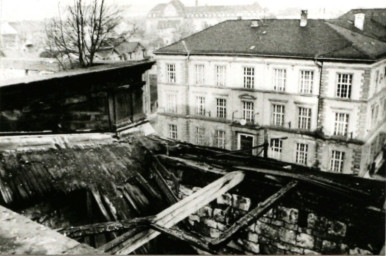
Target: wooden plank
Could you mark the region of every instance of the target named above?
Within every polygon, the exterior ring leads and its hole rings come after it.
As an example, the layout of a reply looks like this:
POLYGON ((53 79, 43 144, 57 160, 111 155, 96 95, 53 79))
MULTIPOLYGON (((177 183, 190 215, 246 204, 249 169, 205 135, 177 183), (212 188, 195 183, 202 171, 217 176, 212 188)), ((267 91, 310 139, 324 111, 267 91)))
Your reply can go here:
MULTIPOLYGON (((240 172, 231 172, 215 181, 203 188, 168 208, 156 215, 153 222, 166 228, 170 228, 209 203, 221 195, 227 192, 241 182, 244 178, 244 173, 240 172)), ((128 254, 134 251, 154 238, 158 236, 160 232, 152 230, 144 230, 144 231, 137 233, 129 239, 122 243, 123 248, 116 251, 108 251, 109 253, 128 254)))
POLYGON ((177 227, 170 228, 166 228, 156 224, 150 224, 150 227, 157 231, 167 235, 174 238, 188 243, 193 246, 198 248, 215 255, 219 254, 218 252, 214 250, 209 247, 209 241, 207 240, 201 239, 193 234, 187 232, 177 227))
POLYGON ((150 217, 136 218, 129 220, 125 220, 110 222, 98 223, 85 225, 81 226, 58 229, 57 231, 69 237, 76 238, 91 235, 101 234, 107 232, 118 231, 126 229, 130 229, 143 226, 148 226, 150 222, 154 219, 154 216, 148 216, 150 217))
POLYGON ((136 174, 135 178, 138 182, 138 183, 142 185, 147 192, 153 197, 158 199, 161 200, 162 198, 159 193, 157 193, 154 189, 144 177, 137 171, 136 174))
POLYGON ((102 194, 102 198, 104 202, 105 202, 108 207, 110 211, 109 211, 112 216, 114 220, 118 220, 117 214, 117 210, 116 209, 112 203, 108 198, 108 197, 102 194))
POLYGON ((165 180, 160 173, 154 163, 153 166, 153 168, 151 169, 154 174, 155 180, 157 184, 165 196, 167 200, 170 204, 173 204, 177 202, 178 201, 178 197, 174 194, 167 184, 165 180))
POLYGON ((124 197, 129 203, 135 211, 139 214, 140 214, 140 212, 138 208, 138 207, 134 201, 126 191, 127 190, 123 187, 121 188, 120 189, 120 190, 124 197))
POLYGON ((95 189, 91 189, 91 192, 101 212, 107 221, 111 221, 112 220, 107 211, 104 205, 103 205, 99 191, 95 189))
POLYGON ((246 214, 225 231, 217 238, 213 239, 210 243, 214 245, 218 245, 225 242, 241 229, 248 225, 257 218, 261 217, 261 216, 279 200, 297 185, 297 181, 292 181, 286 185, 277 192, 268 198, 264 201, 260 203, 252 210, 246 214))

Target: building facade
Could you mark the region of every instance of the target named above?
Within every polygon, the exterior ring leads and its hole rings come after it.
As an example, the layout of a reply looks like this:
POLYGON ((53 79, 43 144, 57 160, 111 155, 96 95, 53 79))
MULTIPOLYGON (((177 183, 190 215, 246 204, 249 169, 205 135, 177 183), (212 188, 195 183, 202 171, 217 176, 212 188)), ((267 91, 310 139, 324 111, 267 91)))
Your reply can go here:
POLYGON ((188 38, 183 42, 157 50, 159 118, 159 134, 172 139, 182 140, 197 144, 224 148, 232 150, 245 150, 257 155, 262 155, 262 148, 254 148, 264 143, 264 138, 268 138, 269 147, 267 156, 286 162, 295 163, 327 171, 351 174, 364 175, 384 145, 386 134, 386 84, 385 80, 386 66, 386 44, 376 39, 356 33, 356 48, 347 44, 350 40, 345 29, 322 20, 308 20, 304 16, 300 22, 296 20, 268 20, 264 21, 248 20, 227 21, 188 38), (372 42, 371 54, 363 46, 372 42), (228 31, 234 35, 230 38, 221 36, 228 31), (329 38, 331 43, 321 43, 329 38), (217 38, 218 42, 212 42, 212 38, 217 38), (242 37, 246 40, 236 40, 242 37))

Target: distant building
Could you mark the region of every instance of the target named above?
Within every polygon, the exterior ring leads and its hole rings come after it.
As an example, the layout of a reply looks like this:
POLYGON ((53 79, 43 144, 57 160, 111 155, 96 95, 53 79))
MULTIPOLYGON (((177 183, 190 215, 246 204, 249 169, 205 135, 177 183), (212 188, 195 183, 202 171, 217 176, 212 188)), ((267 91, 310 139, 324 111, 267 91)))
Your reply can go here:
POLYGON ((188 37, 184 40, 155 51, 158 70, 159 133, 166 137, 198 144, 236 150, 243 150, 262 155, 261 148, 250 149, 264 143, 266 137, 269 144, 269 157, 288 162, 317 167, 322 170, 363 176, 379 153, 386 138, 386 43, 374 37, 368 36, 361 28, 361 20, 355 20, 356 30, 337 25, 336 21, 314 20, 308 19, 306 10, 300 20, 265 19, 261 20, 234 20, 226 21, 188 37))
POLYGON ((142 60, 147 58, 146 48, 142 44, 138 42, 129 42, 125 39, 121 40, 117 40, 120 42, 113 42, 101 48, 96 54, 96 59, 99 60, 125 61, 128 60, 142 60))
POLYGON ((0 48, 5 49, 16 49, 19 47, 20 39, 17 30, 8 23, 1 23, 0 26, 0 48))
POLYGON ((257 2, 253 4, 249 5, 216 6, 200 6, 196 0, 196 6, 185 6, 180 0, 172 0, 169 2, 156 5, 153 9, 151 9, 147 17, 147 32, 157 32, 163 39, 165 44, 172 43, 175 37, 174 34, 177 29, 184 29, 183 26, 188 26, 192 33, 226 20, 242 18, 261 18, 265 16, 265 11, 257 2))

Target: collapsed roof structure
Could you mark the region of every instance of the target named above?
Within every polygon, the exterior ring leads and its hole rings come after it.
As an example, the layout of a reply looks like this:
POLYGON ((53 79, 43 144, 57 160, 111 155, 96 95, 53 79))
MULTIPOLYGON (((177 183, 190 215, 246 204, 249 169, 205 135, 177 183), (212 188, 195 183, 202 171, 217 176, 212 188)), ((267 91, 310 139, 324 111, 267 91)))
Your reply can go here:
POLYGON ((233 152, 164 140, 155 136, 131 135, 118 140, 106 134, 78 135, 42 135, 38 138, 29 136, 23 138, 7 137, 0 144, 0 198, 1 204, 81 242, 96 247, 99 251, 111 254, 146 253, 186 253, 241 254, 247 253, 264 254, 308 254, 312 253, 335 254, 378 254, 382 249, 385 240, 383 227, 385 223, 385 185, 383 181, 368 180, 350 176, 312 171, 308 168, 295 165, 283 165, 283 163, 233 152))

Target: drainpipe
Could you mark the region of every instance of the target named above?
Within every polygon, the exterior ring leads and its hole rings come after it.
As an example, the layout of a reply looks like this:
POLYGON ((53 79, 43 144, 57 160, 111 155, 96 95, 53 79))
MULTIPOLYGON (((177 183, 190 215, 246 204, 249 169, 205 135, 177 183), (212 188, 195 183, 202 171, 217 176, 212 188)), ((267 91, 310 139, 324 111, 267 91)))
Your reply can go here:
MULTIPOLYGON (((321 118, 320 113, 321 115, 322 109, 321 94, 322 83, 323 67, 323 62, 317 60, 318 56, 319 55, 316 55, 314 61, 314 62, 319 68, 320 72, 319 85, 318 94, 317 113, 317 126, 316 128, 318 131, 319 127, 322 131, 322 125, 321 118), (320 123, 320 127, 319 125, 320 123)), ((319 144, 316 140, 315 157, 315 159, 318 159, 319 144)))
POLYGON ((184 40, 182 40, 182 43, 184 47, 187 54, 187 56, 185 62, 185 82, 187 87, 186 90, 186 128, 187 138, 187 142, 190 142, 190 100, 190 94, 189 75, 189 68, 190 52, 184 40))

